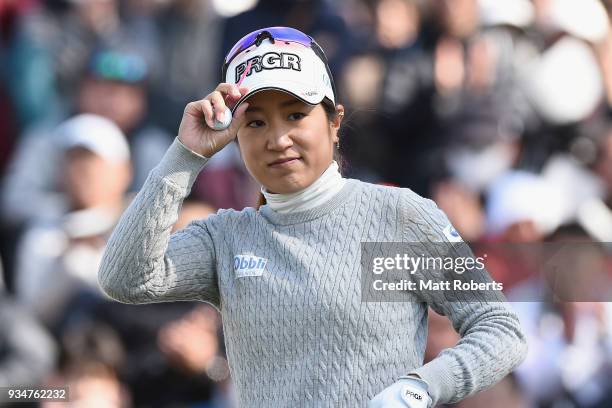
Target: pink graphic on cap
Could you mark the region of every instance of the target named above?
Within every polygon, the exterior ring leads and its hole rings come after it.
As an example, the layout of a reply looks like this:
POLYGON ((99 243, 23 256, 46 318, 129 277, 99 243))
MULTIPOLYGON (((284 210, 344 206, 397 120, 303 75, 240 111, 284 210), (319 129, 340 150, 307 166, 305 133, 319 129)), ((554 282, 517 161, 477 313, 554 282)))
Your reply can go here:
POLYGON ((239 88, 245 78, 251 67, 253 61, 249 61, 247 66, 240 79, 237 84, 239 88))
MULTIPOLYGON (((238 88, 240 87, 245 77, 251 66, 252 62, 249 62, 244 73, 242 75, 240 79, 237 83, 238 88)), ((227 104, 227 102, 230 97, 230 95, 227 95, 225 99, 227 104)))

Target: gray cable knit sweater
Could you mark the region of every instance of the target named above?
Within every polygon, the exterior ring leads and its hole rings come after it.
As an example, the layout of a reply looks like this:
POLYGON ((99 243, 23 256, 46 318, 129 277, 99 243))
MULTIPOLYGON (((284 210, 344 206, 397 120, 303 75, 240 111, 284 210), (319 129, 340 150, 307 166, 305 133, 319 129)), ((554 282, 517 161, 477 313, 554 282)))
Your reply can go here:
POLYGON ((448 316, 462 338, 456 346, 444 351, 432 361, 423 365, 427 333, 427 302, 364 302, 360 294, 360 242, 394 242, 445 241, 442 231, 449 221, 432 201, 422 198, 408 189, 369 184, 348 178, 344 188, 326 203, 316 208, 296 213, 280 214, 263 205, 260 209, 222 210, 170 236, 170 231, 195 178, 208 160, 186 149, 176 139, 122 217, 108 243, 99 272, 99 283, 109 296, 123 303, 146 303, 180 300, 199 300, 211 303, 221 311, 231 372, 241 407, 364 407, 371 398, 405 374, 416 373, 426 381, 434 404, 456 401, 494 384, 520 363, 526 354, 526 343, 517 318, 505 302, 428 302, 435 310, 448 316))

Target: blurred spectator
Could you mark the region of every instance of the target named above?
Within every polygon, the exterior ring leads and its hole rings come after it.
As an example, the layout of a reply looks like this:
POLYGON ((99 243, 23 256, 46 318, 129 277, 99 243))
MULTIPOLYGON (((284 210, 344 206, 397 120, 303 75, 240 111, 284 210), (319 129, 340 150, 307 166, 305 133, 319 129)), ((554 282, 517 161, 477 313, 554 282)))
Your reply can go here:
POLYGON ((146 117, 147 109, 147 83, 148 67, 145 60, 137 54, 111 50, 102 50, 94 54, 90 62, 88 73, 83 77, 78 91, 77 106, 80 112, 96 114, 108 118, 117 124, 127 137, 132 155, 132 160, 134 176, 130 191, 137 191, 143 183, 149 172, 161 159, 172 140, 172 136, 161 129, 149 123, 146 117))
POLYGON ((590 0, 578 3, 565 0, 534 1, 536 19, 531 31, 539 52, 539 57, 528 60, 522 69, 522 86, 530 104, 534 110, 534 125, 527 129, 524 139, 524 147, 521 162, 522 166, 538 171, 550 155, 559 151, 567 150, 569 145, 579 136, 579 124, 589 120, 605 107, 606 103, 605 93, 606 69, 602 70, 606 63, 600 59, 605 58, 601 45, 610 29, 609 18, 599 0, 590 0), (578 82, 573 78, 582 78, 578 82))
POLYGON ((65 311, 66 304, 76 293, 85 290, 100 294, 97 282, 97 269, 108 235, 126 206, 125 194, 131 178, 129 148, 121 131, 111 122, 106 119, 90 114, 82 114, 67 121, 57 129, 57 142, 63 153, 62 179, 67 201, 65 214, 38 220, 29 225, 18 248, 18 263, 16 271, 16 290, 19 300, 52 328, 59 323, 65 311))
POLYGON ((345 128, 343 148, 351 169, 348 175, 377 182, 384 181, 411 187, 418 191, 423 191, 422 167, 419 155, 421 145, 428 143, 427 131, 430 127, 432 118, 429 97, 431 93, 431 71, 428 65, 429 59, 423 51, 419 38, 422 20, 418 1, 410 0, 386 0, 366 2, 369 24, 360 27, 358 48, 347 61, 338 82, 342 102, 348 106, 348 124, 345 128))
POLYGON ((206 370, 213 360, 218 351, 217 332, 219 323, 217 314, 212 308, 202 307, 193 310, 187 315, 176 321, 168 323, 161 328, 158 334, 158 344, 160 349, 170 360, 171 364, 187 372, 200 373, 206 370))
POLYGON ((151 81, 150 104, 150 116, 152 121, 172 134, 176 134, 186 103, 203 98, 210 90, 215 88, 221 77, 221 71, 217 56, 224 51, 222 37, 223 20, 217 14, 210 0, 172 0, 163 11, 154 17, 155 27, 159 41, 158 52, 163 63, 159 65, 158 71, 151 81))
MULTIPOLYGON (((65 110, 71 110, 69 103, 74 96, 82 73, 90 63, 91 52, 98 48, 110 48, 127 53, 138 51, 149 67, 155 66, 158 60, 156 38, 149 35, 141 35, 142 31, 131 25, 131 20, 121 19, 119 0, 66 0, 67 6, 62 9, 52 8, 48 4, 25 16, 21 25, 20 34, 14 48, 16 64, 26 70, 20 77, 24 79, 24 84, 14 92, 21 98, 30 98, 33 92, 40 96, 44 96, 44 103, 60 102, 65 110), (59 100, 54 100, 53 91, 59 95, 59 100), (47 89, 46 93, 40 92, 47 89)), ((40 106, 40 110, 45 110, 38 118, 43 118, 51 112, 52 106, 40 106)), ((32 101, 30 105, 38 102, 32 101)))
POLYGON ((22 307, 12 300, 4 290, 0 281, 0 387, 38 386, 42 380, 54 367, 57 351, 54 341, 44 328, 29 314, 22 307))
POLYGON ((220 327, 220 316, 213 308, 206 306, 201 306, 195 308, 179 320, 164 325, 158 333, 158 344, 160 349, 167 357, 172 365, 188 375, 199 376, 204 374, 218 384, 212 398, 214 407, 237 407, 233 389, 230 384, 229 371, 229 366, 226 358, 219 355, 218 331, 220 327))
POLYGON ((222 348, 220 320, 216 311, 209 306, 200 306, 187 302, 178 302, 135 306, 102 301, 90 309, 90 315, 97 322, 108 325, 116 330, 123 346, 126 358, 122 377, 132 393, 134 404, 138 406, 160 407, 210 402, 214 399, 226 400, 231 397, 231 388, 227 384, 229 372, 222 348))
POLYGON ((418 7, 415 1, 397 0, 381 0, 376 4, 375 15, 376 38, 378 42, 383 48, 390 49, 400 49, 405 48, 413 43, 418 35, 420 27, 420 15, 418 7))
POLYGON ((526 360, 516 371, 519 382, 530 400, 538 406, 604 407, 609 406, 612 400, 612 386, 609 380, 609 373, 612 367, 612 356, 609 342, 612 318, 609 303, 597 303, 594 289, 609 290, 609 257, 600 246, 592 244, 592 238, 579 226, 567 225, 549 235, 549 252, 559 258, 548 260, 549 266, 514 288, 508 295, 517 313, 528 336, 530 349, 526 360), (559 248, 566 242, 576 250, 572 252, 564 251, 559 248), (607 279, 608 283, 602 283, 600 277, 607 279), (594 274, 603 274, 597 279, 594 274))
POLYGON ((537 51, 524 30, 531 24, 533 11, 530 2, 522 0, 499 2, 465 0, 466 18, 462 21, 461 13, 451 13, 448 1, 439 1, 436 14, 441 22, 437 25, 443 29, 438 35, 433 51, 435 84, 434 108, 438 130, 441 134, 437 149, 441 151, 441 161, 451 174, 474 191, 480 192, 486 189, 493 180, 515 164, 519 150, 517 143, 531 115, 526 98, 520 86, 521 80, 520 68, 529 59, 537 55, 537 51))
MULTIPOLYGON (((94 361, 75 361, 72 366, 65 369, 62 373, 57 375, 49 382, 44 385, 48 387, 69 387, 70 406, 75 407, 125 408, 128 408, 132 406, 127 388, 120 382, 115 373, 102 365, 94 361)), ((57 407, 58 403, 44 401, 39 405, 43 408, 50 408, 57 407)))
MULTIPOLYGON (((119 374, 123 369, 124 359, 122 346, 116 332, 111 328, 102 324, 82 324, 74 326, 63 334, 61 340, 63 355, 58 370, 46 379, 44 385, 48 387, 69 387, 70 406, 83 407, 103 407, 126 408, 131 406, 131 396, 126 386, 120 381, 119 374)), ((54 407, 57 403, 42 403, 42 407, 54 407)))
MULTIPOLYGON (((171 136, 156 127, 149 125, 145 119, 146 107, 146 91, 145 84, 147 69, 145 61, 136 55, 107 50, 93 53, 88 71, 81 80, 77 100, 77 111, 84 113, 91 113, 105 117, 116 123, 127 138, 130 148, 132 159, 133 177, 130 191, 137 191, 146 178, 149 172, 161 159, 172 140, 171 136)), ((62 159, 57 137, 48 128, 43 128, 26 135, 20 142, 4 182, 2 200, 2 214, 7 223, 18 224, 46 214, 55 215, 60 214, 63 200, 59 184, 57 163, 62 159), (23 206, 23 202, 30 202, 29 206, 23 206), (42 162, 39 157, 46 157, 42 162)), ((80 132, 90 132, 94 130, 84 128, 80 132)))

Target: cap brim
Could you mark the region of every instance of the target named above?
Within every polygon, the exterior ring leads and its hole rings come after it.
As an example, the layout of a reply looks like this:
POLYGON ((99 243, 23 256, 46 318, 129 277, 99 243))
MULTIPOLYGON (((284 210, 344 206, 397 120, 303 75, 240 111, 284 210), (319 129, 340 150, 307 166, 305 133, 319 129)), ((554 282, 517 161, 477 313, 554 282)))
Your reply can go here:
POLYGON ((318 104, 323 101, 326 95, 322 95, 320 98, 312 99, 308 100, 301 96, 293 92, 281 87, 275 86, 262 86, 262 87, 251 90, 245 95, 239 99, 237 103, 231 108, 232 116, 237 108, 245 101, 252 96, 263 91, 270 90, 275 90, 280 91, 286 93, 307 104, 313 106, 318 104))

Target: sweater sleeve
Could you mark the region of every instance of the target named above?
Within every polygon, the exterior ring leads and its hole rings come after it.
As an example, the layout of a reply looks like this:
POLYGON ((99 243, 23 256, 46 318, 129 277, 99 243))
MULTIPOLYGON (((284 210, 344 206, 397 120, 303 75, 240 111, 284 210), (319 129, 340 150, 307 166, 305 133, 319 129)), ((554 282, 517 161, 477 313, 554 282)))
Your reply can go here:
POLYGON ((120 302, 136 304, 181 300, 202 300, 219 307, 219 294, 216 275, 214 246, 207 219, 190 223, 187 227, 171 235, 171 228, 177 220, 184 199, 189 193, 196 178, 208 159, 193 152, 180 143, 177 137, 160 162, 149 174, 142 188, 125 211, 111 235, 103 256, 98 274, 98 280, 103 291, 110 297, 120 302))
MULTIPOLYGON (((432 361, 406 374, 416 374, 428 383, 430 395, 433 401, 432 405, 456 402, 468 396, 492 386, 508 374, 525 359, 527 351, 526 337, 521 329, 518 317, 510 307, 500 290, 481 298, 477 293, 448 295, 448 293, 430 291, 421 295, 423 300, 438 313, 447 316, 461 338, 455 346, 444 350, 432 361)), ((410 191, 402 199, 407 220, 404 229, 405 242, 410 242, 416 235, 423 241, 432 243, 436 242, 445 244, 433 244, 439 251, 441 247, 456 248, 455 242, 461 240, 455 232, 446 216, 433 201, 419 196, 410 191)), ((479 282, 493 282, 487 271, 484 269, 473 279, 479 282)), ((462 255, 474 256, 466 243, 460 242, 462 255)))

